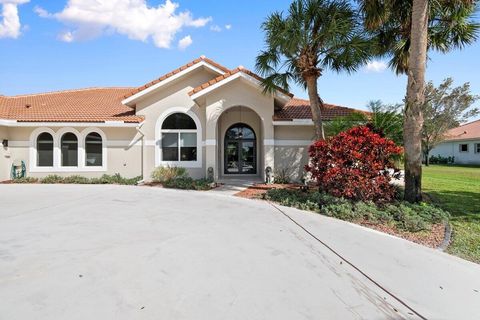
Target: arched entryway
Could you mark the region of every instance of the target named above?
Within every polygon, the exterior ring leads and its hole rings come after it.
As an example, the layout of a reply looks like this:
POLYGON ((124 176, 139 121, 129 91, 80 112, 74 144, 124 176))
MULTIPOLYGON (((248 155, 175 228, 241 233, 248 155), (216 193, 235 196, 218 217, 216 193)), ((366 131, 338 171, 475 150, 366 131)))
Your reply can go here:
POLYGON ((257 144, 255 131, 251 127, 244 123, 236 123, 228 128, 226 131, 224 141, 224 174, 257 174, 257 144))

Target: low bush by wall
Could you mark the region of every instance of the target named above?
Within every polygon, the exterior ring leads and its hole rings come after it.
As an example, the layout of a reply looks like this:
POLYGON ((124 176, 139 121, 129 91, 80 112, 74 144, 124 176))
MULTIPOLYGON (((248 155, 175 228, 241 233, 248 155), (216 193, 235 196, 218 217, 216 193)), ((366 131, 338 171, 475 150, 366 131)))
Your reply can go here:
POLYGON ((98 178, 89 178, 78 175, 75 175, 64 177, 57 175, 49 175, 43 178, 26 177, 12 180, 13 183, 31 183, 54 184, 108 184, 131 185, 135 185, 144 178, 140 176, 132 178, 127 178, 123 177, 119 174, 111 175, 107 175, 105 174, 98 178))
POLYGON ((195 180, 189 176, 187 170, 182 167, 169 166, 165 167, 158 167, 153 171, 152 176, 153 181, 161 184, 163 187, 168 188, 190 190, 211 190, 214 186, 214 182, 206 179, 199 179, 195 180))
POLYGON ((344 220, 351 221, 365 220, 372 223, 382 223, 393 224, 399 229, 412 232, 416 232, 429 229, 434 224, 442 223, 448 221, 449 215, 446 211, 426 203, 412 204, 402 201, 397 201, 387 204, 376 204, 370 201, 353 201, 342 198, 335 197, 318 191, 310 192, 304 192, 299 190, 281 189, 271 189, 265 195, 266 199, 283 205, 316 212, 322 214, 344 220))

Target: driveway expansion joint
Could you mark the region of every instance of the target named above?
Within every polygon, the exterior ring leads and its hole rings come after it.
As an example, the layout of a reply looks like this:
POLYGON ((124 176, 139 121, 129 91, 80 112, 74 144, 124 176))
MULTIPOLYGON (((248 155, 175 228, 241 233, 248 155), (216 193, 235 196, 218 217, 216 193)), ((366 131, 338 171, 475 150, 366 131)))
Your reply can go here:
MULTIPOLYGON (((290 216, 280 208, 273 203, 267 200, 268 203, 284 216, 296 225, 316 241, 322 245, 342 260, 353 268, 368 280, 395 300, 401 304, 409 310, 414 314, 420 318, 424 320, 428 320, 427 318, 414 309, 409 305, 401 299, 379 283, 370 276, 363 271, 357 266, 352 262, 339 253, 334 249, 316 236, 297 221, 290 216)), ((395 307, 393 311, 397 311, 395 307)))

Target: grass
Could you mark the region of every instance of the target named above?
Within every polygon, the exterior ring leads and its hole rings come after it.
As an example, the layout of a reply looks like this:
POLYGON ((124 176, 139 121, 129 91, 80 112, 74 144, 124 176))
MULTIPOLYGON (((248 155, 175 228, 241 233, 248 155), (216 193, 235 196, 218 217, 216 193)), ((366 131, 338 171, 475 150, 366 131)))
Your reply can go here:
POLYGON ((440 206, 449 211, 452 215, 451 222, 453 226, 453 240, 447 251, 452 254, 459 256, 465 259, 480 263, 480 166, 433 165, 423 168, 423 190, 432 196, 434 200, 438 201, 440 206))

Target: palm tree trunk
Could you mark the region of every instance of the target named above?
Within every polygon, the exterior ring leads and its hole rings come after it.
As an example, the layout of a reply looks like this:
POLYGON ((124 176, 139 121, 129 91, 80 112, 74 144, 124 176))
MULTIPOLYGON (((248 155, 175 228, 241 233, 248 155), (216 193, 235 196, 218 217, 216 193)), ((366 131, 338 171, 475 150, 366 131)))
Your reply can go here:
POLYGON ((305 79, 307 87, 312 115, 312 119, 314 124, 315 132, 315 140, 324 140, 325 138, 323 123, 321 116, 321 107, 320 109, 321 101, 319 98, 317 84, 317 77, 313 76, 310 76, 305 79))
POLYGON ((422 200, 421 187, 422 165, 421 133, 423 124, 422 106, 425 100, 425 77, 428 31, 428 0, 413 0, 412 14, 411 41, 409 52, 407 95, 407 101, 405 110, 404 133, 405 165, 405 187, 404 200, 411 202, 417 202, 422 200))

